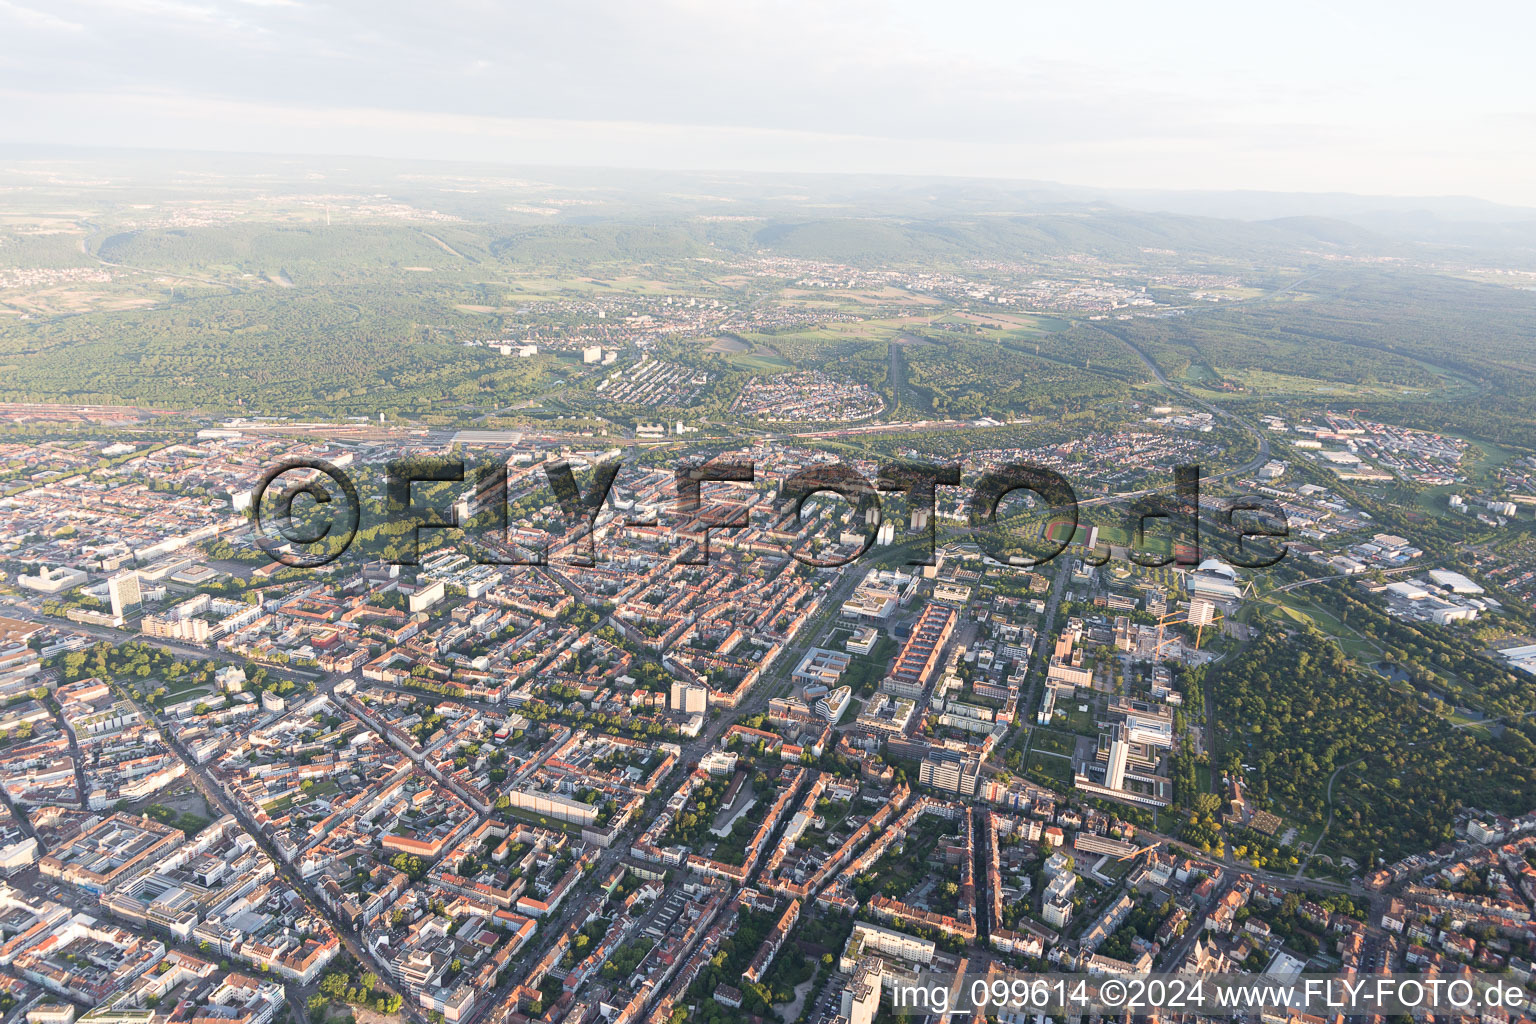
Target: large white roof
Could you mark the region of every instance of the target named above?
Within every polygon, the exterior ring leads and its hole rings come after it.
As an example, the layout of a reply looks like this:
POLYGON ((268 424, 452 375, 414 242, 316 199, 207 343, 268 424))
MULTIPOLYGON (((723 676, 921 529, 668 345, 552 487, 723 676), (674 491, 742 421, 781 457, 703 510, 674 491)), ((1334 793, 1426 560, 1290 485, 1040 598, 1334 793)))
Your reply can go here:
POLYGON ((1448 570, 1432 570, 1427 574, 1436 584, 1445 587, 1458 594, 1479 594, 1484 593, 1484 589, 1464 574, 1448 570))

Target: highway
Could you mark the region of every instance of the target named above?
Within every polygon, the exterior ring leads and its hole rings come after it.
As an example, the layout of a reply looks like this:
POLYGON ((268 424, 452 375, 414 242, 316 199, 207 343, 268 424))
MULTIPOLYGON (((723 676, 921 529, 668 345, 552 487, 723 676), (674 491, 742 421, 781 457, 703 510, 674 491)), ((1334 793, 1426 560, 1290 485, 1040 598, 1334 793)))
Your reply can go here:
POLYGON ((1199 407, 1255 436, 1259 444, 1259 452, 1254 458, 1243 464, 1214 474, 1205 479, 1221 479, 1253 473, 1270 459, 1270 445, 1268 433, 1222 407, 1192 395, 1180 386, 1173 384, 1151 358, 1136 344, 1117 331, 1106 329, 1136 354, 1159 383, 1167 390, 1184 401, 1199 407))
MULTIPOLYGON (((1303 587, 1325 582, 1347 579, 1359 579, 1361 574, 1335 574, 1330 576, 1313 577, 1293 582, 1276 587, 1261 596, 1290 592, 1303 587)), ((1381 575, 1385 576, 1415 571, 1421 567, 1418 566, 1405 566, 1381 571, 1381 575)))

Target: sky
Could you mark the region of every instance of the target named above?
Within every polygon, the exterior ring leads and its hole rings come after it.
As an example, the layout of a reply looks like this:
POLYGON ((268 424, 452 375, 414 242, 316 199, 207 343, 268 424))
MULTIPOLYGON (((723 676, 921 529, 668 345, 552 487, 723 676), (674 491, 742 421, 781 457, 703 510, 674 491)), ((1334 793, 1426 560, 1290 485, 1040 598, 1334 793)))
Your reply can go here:
POLYGON ((0 0, 0 142, 418 158, 615 167, 924 174, 1030 179, 1106 188, 1249 189, 1400 195, 1461 195, 1536 207, 1536 80, 1527 48, 1536 31, 1536 4, 1298 1, 1284 5, 1106 0, 1090 5, 1024 0, 884 0, 562 0, 540 3, 482 0, 0 0))

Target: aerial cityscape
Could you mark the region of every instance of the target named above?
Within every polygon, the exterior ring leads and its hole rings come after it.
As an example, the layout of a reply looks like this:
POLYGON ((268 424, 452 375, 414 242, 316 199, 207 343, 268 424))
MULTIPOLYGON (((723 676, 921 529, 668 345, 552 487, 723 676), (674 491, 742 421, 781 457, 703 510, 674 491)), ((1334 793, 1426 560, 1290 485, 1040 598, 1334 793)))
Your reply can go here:
MULTIPOLYGON (((592 59, 555 100, 521 76, 572 66, 520 39, 505 66, 477 39, 443 62, 436 26, 390 11, 358 36, 342 5, 0 3, 0 27, 24 43, 0 67, 22 113, 0 132, 0 1024, 838 1024, 1239 1020, 1283 1024, 1536 1018, 1536 206, 1525 178, 1460 155, 1420 166, 1368 132, 1336 144, 1330 178, 1293 156, 1290 114, 1251 107, 1265 171, 1215 158, 1177 184, 1163 158, 1202 137, 1177 121, 1176 74, 1148 87, 1143 128, 1102 124, 1091 96, 1062 101, 1116 172, 1087 172, 1066 128, 1042 120, 1036 173, 991 137, 1016 112, 997 39, 964 47, 866 11, 885 56, 854 46, 841 73, 806 22, 853 46, 844 15, 607 10, 590 25, 529 11, 529 33, 591 32, 592 59), (1351 993, 1332 1003, 1297 988, 1247 1004, 1212 1002, 1219 987, 1315 978, 1351 993), (805 47, 762 107, 742 80, 791 36, 805 47), (695 27, 720 94, 667 66, 695 27), (1462 1011, 1408 1001, 1403 982, 1468 985, 1462 1011), (236 80, 267 57, 280 72, 255 96, 236 80), (933 127, 891 126, 867 89, 933 127), (632 147, 621 160, 591 157, 604 132, 632 147), (138 67, 103 50, 110 35, 142 49, 138 67), (1353 986, 1375 978, 1400 987, 1373 1005, 1353 986), (506 107, 441 96, 503 87, 506 107)), ((1144 42, 1106 25, 1104 46, 1126 58, 1144 42)), ((1371 120, 1357 96, 1327 116, 1371 120)))
POLYGON ((867 252, 840 255, 855 227, 676 215, 670 228, 511 226, 472 219, 470 208, 507 200, 494 182, 434 205, 230 181, 139 191, 124 205, 62 171, 16 161, 8 231, 0 539, 5 1006, 100 1021, 168 1019, 541 1021, 872 1020, 888 1014, 892 985, 925 972, 1179 970, 1532 971, 1536 886, 1535 471, 1516 345, 1530 343, 1531 271, 1381 240, 1342 245, 1278 229, 1262 264, 1211 226, 1196 252, 1112 241, 1128 215, 1095 212, 1026 261, 926 252, 894 218, 867 252), (982 481, 1022 464, 1061 477, 1077 500, 1070 511, 1018 489, 978 519, 982 481), (1476 334, 1444 353, 1432 331, 1447 302, 1486 309, 1476 334), (330 328, 290 355, 280 321, 294 303, 334 316, 330 328), (296 459, 346 477, 361 507, 345 541, 342 491, 296 459), (1197 515, 1175 516, 1181 468, 1195 470, 1197 515), (897 469, 927 466, 927 496, 897 469), (694 467, 750 465, 747 479, 694 467))

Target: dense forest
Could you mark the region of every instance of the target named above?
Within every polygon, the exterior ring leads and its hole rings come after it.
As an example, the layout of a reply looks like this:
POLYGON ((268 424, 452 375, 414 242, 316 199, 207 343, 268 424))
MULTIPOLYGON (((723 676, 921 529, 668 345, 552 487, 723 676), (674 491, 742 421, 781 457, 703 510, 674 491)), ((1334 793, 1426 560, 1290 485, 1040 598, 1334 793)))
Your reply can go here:
POLYGON ((1247 775, 1252 799, 1304 824, 1321 825, 1329 819, 1331 781, 1333 818, 1324 847, 1354 856, 1362 865, 1379 856, 1389 861, 1450 839, 1455 810, 1464 805, 1517 814, 1536 804, 1536 745, 1518 729, 1506 729, 1498 739, 1481 738, 1473 730, 1457 728, 1423 706, 1417 695, 1393 688, 1385 678, 1352 662, 1329 638, 1309 630, 1292 634, 1266 633, 1234 659, 1211 667, 1203 682, 1219 718, 1221 768, 1247 775))

